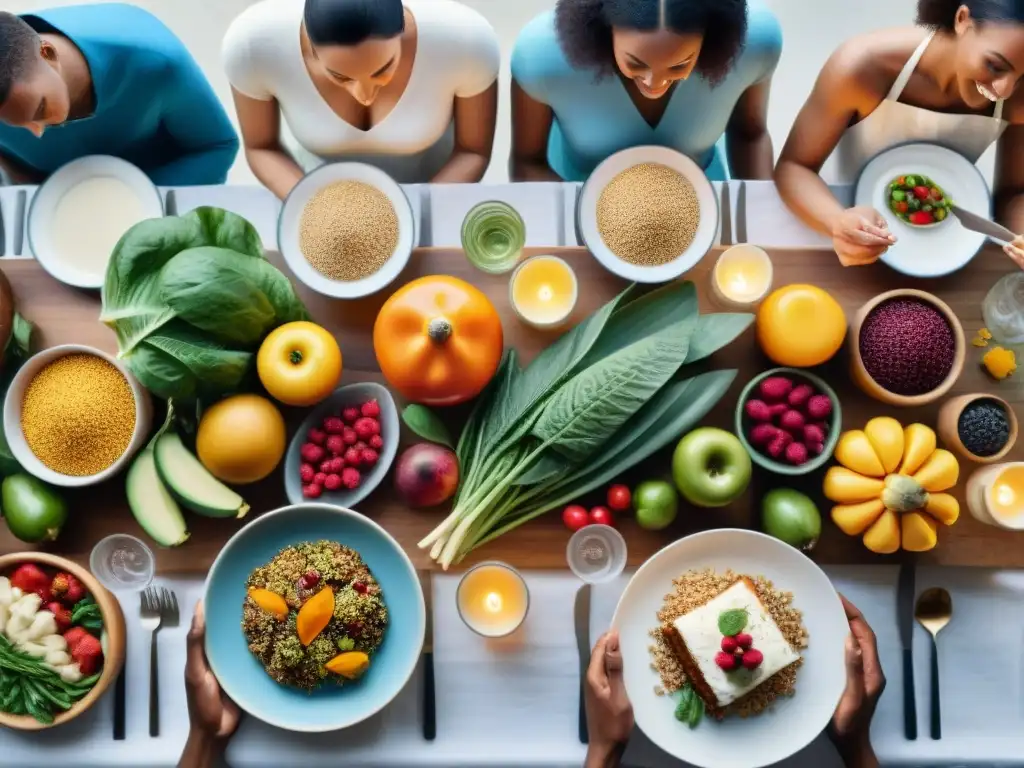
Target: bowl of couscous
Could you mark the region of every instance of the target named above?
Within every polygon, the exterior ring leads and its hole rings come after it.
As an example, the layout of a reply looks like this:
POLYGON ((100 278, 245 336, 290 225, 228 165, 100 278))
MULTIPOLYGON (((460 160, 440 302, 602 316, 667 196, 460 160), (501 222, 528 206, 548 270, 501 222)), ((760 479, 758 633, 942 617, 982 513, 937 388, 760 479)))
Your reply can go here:
POLYGON ((79 487, 98 483, 117 473, 146 442, 152 423, 152 406, 149 394, 121 361, 97 349, 80 345, 62 345, 39 352, 24 363, 12 380, 4 402, 3 415, 4 430, 13 456, 27 472, 50 484, 68 487, 79 487))

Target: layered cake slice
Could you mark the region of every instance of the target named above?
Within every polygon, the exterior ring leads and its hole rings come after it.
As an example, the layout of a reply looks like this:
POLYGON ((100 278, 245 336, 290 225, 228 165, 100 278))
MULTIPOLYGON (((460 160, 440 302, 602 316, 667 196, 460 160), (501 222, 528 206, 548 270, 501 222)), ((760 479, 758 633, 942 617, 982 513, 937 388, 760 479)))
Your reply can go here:
POLYGON ((769 612, 760 601, 752 581, 745 576, 707 603, 661 628, 667 643, 677 657, 694 689, 704 702, 709 713, 721 717, 723 709, 756 688, 773 676, 800 659, 800 655, 790 645, 769 612))

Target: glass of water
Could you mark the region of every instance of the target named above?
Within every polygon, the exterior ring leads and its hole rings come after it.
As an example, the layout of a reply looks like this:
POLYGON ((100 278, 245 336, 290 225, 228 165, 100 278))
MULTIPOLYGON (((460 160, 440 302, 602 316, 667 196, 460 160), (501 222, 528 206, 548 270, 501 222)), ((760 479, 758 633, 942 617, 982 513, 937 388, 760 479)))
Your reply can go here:
POLYGON ((103 585, 112 592, 127 592, 144 590, 152 581, 155 570, 155 557, 150 548, 142 541, 135 537, 124 534, 115 534, 102 539, 92 550, 90 556, 90 570, 103 585))
POLYGON ((604 525, 587 525, 574 533, 569 542, 567 549, 567 559, 570 569, 583 581, 590 584, 597 584, 612 580, 623 572, 627 559, 627 550, 625 541, 619 531, 612 527, 604 525))
POLYGON ((522 217, 512 206, 500 201, 487 201, 477 205, 466 214, 461 231, 461 240, 466 257, 477 268, 490 274, 502 274, 511 270, 518 262, 525 244, 526 228, 522 217))

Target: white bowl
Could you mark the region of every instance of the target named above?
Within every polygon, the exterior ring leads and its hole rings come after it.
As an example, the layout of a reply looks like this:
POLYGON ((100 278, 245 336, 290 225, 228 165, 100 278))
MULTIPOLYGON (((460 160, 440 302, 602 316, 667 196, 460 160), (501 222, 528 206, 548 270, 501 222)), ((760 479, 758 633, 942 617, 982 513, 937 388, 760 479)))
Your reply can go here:
POLYGON ((675 757, 702 768, 759 768, 777 763, 801 750, 819 735, 831 719, 846 684, 845 640, 850 630, 841 601, 828 577, 816 564, 795 548, 764 534, 746 530, 720 529, 695 534, 673 543, 654 555, 636 572, 620 598, 612 624, 619 631, 626 691, 633 705, 636 723, 656 745, 675 757), (657 612, 662 608, 664 596, 672 591, 672 581, 689 570, 711 568, 721 572, 731 569, 737 573, 768 577, 776 588, 794 593, 794 607, 802 611, 810 645, 800 652, 804 663, 797 673, 795 695, 775 702, 767 712, 746 719, 734 716, 719 722, 706 717, 694 730, 674 718, 675 699, 654 693, 661 679, 651 666, 649 631, 658 626, 657 612))
MULTIPOLYGON (((375 167, 360 163, 331 163, 322 166, 306 175, 290 192, 282 207, 278 221, 278 241, 282 256, 296 277, 308 287, 324 295, 336 298, 351 299, 367 296, 377 292, 395 280, 405 267, 413 249, 415 225, 411 205, 401 187, 388 175, 375 167), (310 264, 303 255, 300 246, 300 225, 303 212, 308 202, 323 188, 340 181, 356 181, 371 185, 387 196, 394 207, 399 226, 398 242, 392 255, 378 271, 360 280, 350 281, 332 280, 321 273, 310 264)), ((336 215, 345 216, 343 209, 336 215)))
POLYGON ((873 208, 880 213, 898 240, 881 256, 881 261, 898 272, 909 276, 927 278, 943 276, 959 270, 969 263, 985 243, 985 235, 966 229, 952 213, 938 225, 915 226, 903 221, 891 211, 886 203, 889 183, 899 175, 918 174, 927 176, 937 184, 954 204, 983 216, 992 213, 991 193, 978 168, 961 155, 947 148, 930 144, 915 143, 902 145, 880 153, 865 166, 856 184, 855 205, 873 208))
POLYGON ((152 406, 149 394, 121 361, 98 349, 81 345, 60 345, 38 353, 25 362, 11 382, 3 405, 3 422, 5 434, 13 456, 27 472, 52 485, 68 487, 80 487, 96 484, 116 474, 147 441, 152 423, 152 406), (71 354, 89 354, 103 359, 115 366, 127 380, 135 400, 135 428, 125 452, 111 466, 96 474, 85 476, 66 475, 50 469, 37 458, 26 441, 22 428, 21 418, 22 404, 26 389, 36 374, 47 365, 57 359, 71 354))
POLYGON ((583 243, 607 270, 627 280, 643 283, 660 283, 676 279, 697 264, 712 247, 718 230, 719 211, 714 189, 701 168, 688 157, 668 148, 653 146, 640 146, 621 151, 604 160, 592 173, 583 187, 577 208, 577 225, 583 243), (597 219, 597 205, 602 192, 616 175, 643 162, 667 166, 684 176, 694 186, 700 206, 700 221, 694 239, 686 250, 670 262, 656 266, 639 266, 621 259, 606 246, 600 234, 597 219))
MULTIPOLYGON (((65 254, 60 253, 54 238, 56 227, 55 214, 61 199, 74 187, 87 180, 103 177, 113 177, 127 185, 143 205, 143 214, 139 221, 163 216, 164 208, 160 192, 145 173, 127 161, 111 156, 95 155, 81 158, 64 165, 47 178, 32 198, 27 219, 27 236, 30 249, 43 268, 53 277, 63 283, 80 288, 97 289, 103 286, 106 270, 95 272, 75 263, 65 254)), ((97 204, 95 215, 99 221, 106 213, 101 199, 97 204)), ((138 222, 133 220, 125 227, 125 231, 138 222)))

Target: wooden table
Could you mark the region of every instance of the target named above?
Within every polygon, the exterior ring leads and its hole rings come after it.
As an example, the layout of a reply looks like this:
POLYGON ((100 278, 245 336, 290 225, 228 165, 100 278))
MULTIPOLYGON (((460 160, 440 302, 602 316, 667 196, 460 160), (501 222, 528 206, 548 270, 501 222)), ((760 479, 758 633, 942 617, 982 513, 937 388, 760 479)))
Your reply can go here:
MULTIPOLYGON (((936 293, 955 309, 969 338, 982 326, 980 304, 993 282, 1016 267, 996 248, 981 253, 965 271, 941 280, 912 280, 881 266, 844 270, 830 251, 772 250, 776 286, 799 282, 814 283, 837 297, 849 316, 868 298, 895 287, 916 287, 936 293)), ((34 260, 4 260, 0 265, 12 283, 19 310, 38 326, 37 346, 78 343, 116 352, 114 334, 98 322, 99 297, 63 286, 50 278, 34 260)), ((690 532, 712 527, 758 527, 757 498, 769 488, 787 484, 813 494, 826 517, 830 505, 820 494, 822 470, 796 482, 755 470, 755 479, 746 499, 723 511, 683 506, 677 521, 667 532, 644 532, 622 514, 620 526, 628 542, 630 563, 636 566, 666 544, 690 532)), ((51 549, 85 563, 92 546, 105 535, 120 531, 144 537, 125 502, 123 476, 98 486, 66 493, 72 510, 67 528, 51 549)), ((344 382, 381 379, 371 344, 372 324, 389 291, 358 301, 336 301, 299 287, 299 291, 315 320, 336 333, 344 355, 344 382)), ((507 342, 529 361, 555 336, 535 330, 517 321, 508 303, 507 277, 489 276, 472 268, 458 250, 424 249, 416 252, 398 282, 440 272, 465 278, 488 293, 501 315, 507 342)), ((1009 533, 978 523, 964 511, 956 526, 941 529, 938 548, 917 558, 926 563, 997 567, 1024 567, 1024 533, 1009 533)), ((555 512, 523 526, 476 552, 469 560, 500 559, 522 568, 563 569, 568 535, 555 512)), ((393 534, 421 567, 433 566, 416 543, 443 518, 443 511, 409 511, 398 499, 387 482, 359 507, 393 534)), ((158 552, 158 569, 165 573, 206 571, 223 544, 242 524, 234 520, 214 520, 187 514, 192 537, 183 547, 158 552)), ((903 411, 869 399, 852 385, 847 370, 848 358, 845 350, 820 371, 841 397, 845 428, 861 427, 872 416, 885 415, 935 425, 938 405, 903 411)), ((736 381, 705 422, 731 429, 736 398, 745 381, 772 364, 758 351, 752 329, 712 358, 714 368, 738 368, 736 381)), ((580 319, 619 292, 625 283, 606 272, 584 249, 555 250, 572 264, 583 287, 575 318, 580 319)), ((826 518, 822 538, 812 556, 825 564, 896 562, 899 556, 883 557, 868 552, 857 538, 846 537, 826 518)), ((998 392, 1024 417, 1024 385, 1015 380, 993 383, 979 367, 982 350, 969 346, 968 363, 952 395, 980 391, 998 392)), ((266 481, 243 490, 254 515, 286 504, 280 470, 266 481)), ((715 250, 687 275, 698 284, 702 311, 716 311, 708 289, 708 275, 718 254, 715 250)), ((637 468, 627 482, 668 473, 668 450, 637 468)), ((0 553, 26 548, 0 529, 0 553)), ((1019 444, 1009 458, 1024 460, 1024 444, 1019 444)), ((974 466, 963 463, 960 489, 974 466)), ((281 267, 280 255, 271 253, 270 259, 281 267)))

